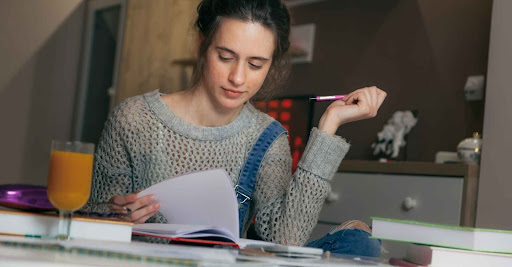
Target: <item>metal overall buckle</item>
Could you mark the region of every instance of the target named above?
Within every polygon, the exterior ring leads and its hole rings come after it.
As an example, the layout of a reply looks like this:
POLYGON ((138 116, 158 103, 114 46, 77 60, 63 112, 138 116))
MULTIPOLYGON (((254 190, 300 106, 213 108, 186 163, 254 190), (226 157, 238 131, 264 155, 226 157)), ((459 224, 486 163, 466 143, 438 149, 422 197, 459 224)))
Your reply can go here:
POLYGON ((239 194, 243 196, 244 198, 244 200, 238 203, 239 205, 239 206, 248 200, 252 200, 251 199, 247 194, 242 193, 239 189, 239 188, 247 192, 249 190, 247 190, 241 186, 237 184, 234 189, 235 189, 236 194, 237 196, 237 200, 239 194))

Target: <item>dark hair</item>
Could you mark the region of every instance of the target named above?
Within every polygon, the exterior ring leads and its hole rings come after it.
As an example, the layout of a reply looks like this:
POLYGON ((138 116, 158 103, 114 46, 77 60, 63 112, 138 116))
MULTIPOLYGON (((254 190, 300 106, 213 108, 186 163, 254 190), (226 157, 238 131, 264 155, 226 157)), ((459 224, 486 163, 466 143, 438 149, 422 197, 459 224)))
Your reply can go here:
POLYGON ((258 23, 272 31, 275 37, 275 47, 270 68, 265 80, 262 85, 255 98, 263 98, 268 99, 287 82, 290 71, 290 67, 289 58, 287 52, 290 45, 289 39, 290 29, 290 17, 287 7, 279 0, 204 0, 197 6, 198 17, 195 23, 196 28, 204 37, 199 47, 198 56, 198 61, 194 69, 192 76, 192 85, 195 86, 201 81, 204 70, 207 50, 211 44, 220 24, 222 18, 227 18, 238 19, 247 22, 251 22, 258 23))

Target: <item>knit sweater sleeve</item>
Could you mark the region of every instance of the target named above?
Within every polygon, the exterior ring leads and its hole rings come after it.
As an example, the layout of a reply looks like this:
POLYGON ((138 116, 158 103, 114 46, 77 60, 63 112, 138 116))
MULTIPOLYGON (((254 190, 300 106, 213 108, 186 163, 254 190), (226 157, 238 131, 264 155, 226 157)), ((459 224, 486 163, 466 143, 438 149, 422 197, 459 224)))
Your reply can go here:
POLYGON ((307 240, 313 228, 317 222, 318 216, 324 201, 330 190, 330 182, 350 146, 345 140, 338 136, 332 136, 313 127, 308 143, 295 173, 291 176, 291 167, 292 163, 288 141, 286 134, 279 137, 269 149, 262 163, 258 177, 255 194, 256 229, 256 233, 265 240, 286 245, 303 245, 307 240))
MULTIPOLYGON (((91 209, 95 209, 91 203, 100 203, 108 201, 112 195, 124 195, 133 191, 132 170, 126 138, 130 136, 128 133, 129 121, 128 117, 130 113, 129 108, 129 103, 124 103, 116 107, 108 119, 103 130, 95 155, 92 186, 91 189, 91 196, 88 204, 91 205, 91 209)), ((100 206, 105 209, 106 205, 100 206)))

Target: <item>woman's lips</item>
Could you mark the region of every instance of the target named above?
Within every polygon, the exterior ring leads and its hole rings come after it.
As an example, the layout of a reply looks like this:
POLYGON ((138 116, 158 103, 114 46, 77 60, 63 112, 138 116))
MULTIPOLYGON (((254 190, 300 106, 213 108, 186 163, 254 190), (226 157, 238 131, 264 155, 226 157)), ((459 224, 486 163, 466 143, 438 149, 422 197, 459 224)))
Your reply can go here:
POLYGON ((223 88, 225 95, 229 98, 234 99, 240 97, 243 93, 242 91, 238 91, 229 89, 223 88))

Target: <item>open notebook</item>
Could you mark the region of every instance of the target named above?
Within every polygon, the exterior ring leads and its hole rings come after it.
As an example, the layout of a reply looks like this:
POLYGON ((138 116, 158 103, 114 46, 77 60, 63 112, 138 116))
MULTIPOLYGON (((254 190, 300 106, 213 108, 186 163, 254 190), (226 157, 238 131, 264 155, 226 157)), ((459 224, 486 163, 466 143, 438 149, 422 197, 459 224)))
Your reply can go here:
POLYGON ((222 169, 210 170, 190 173, 168 179, 150 187, 137 195, 141 197, 151 194, 155 195, 155 201, 160 202, 160 211, 167 220, 169 224, 153 224, 149 223, 136 225, 132 229, 134 234, 171 239, 171 240, 213 244, 230 245, 237 247, 243 247, 251 241, 245 240, 240 240, 239 227, 238 204, 233 185, 228 174, 222 169))

